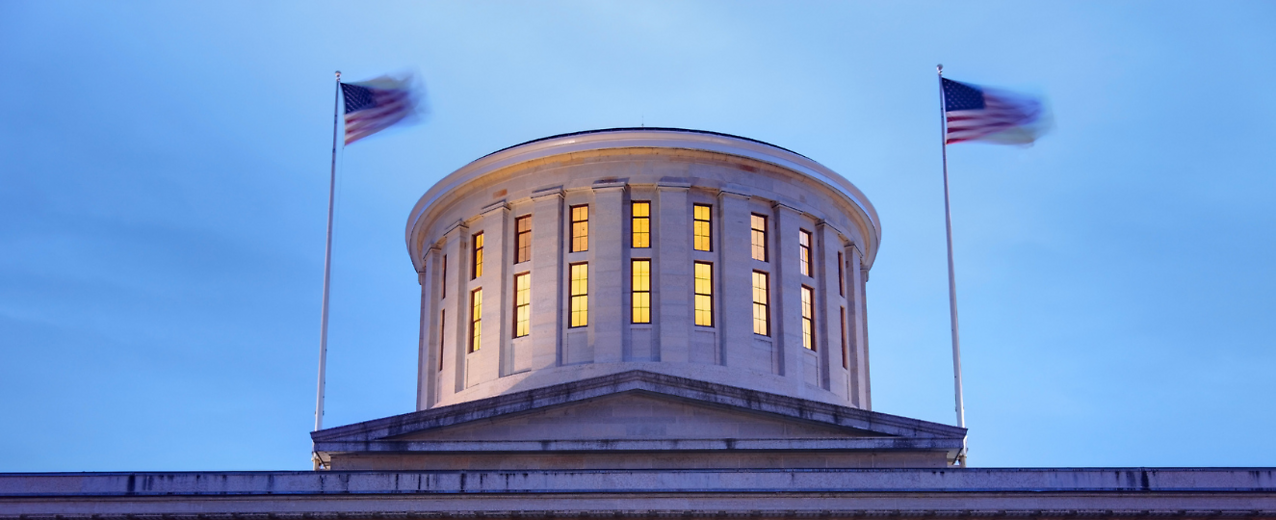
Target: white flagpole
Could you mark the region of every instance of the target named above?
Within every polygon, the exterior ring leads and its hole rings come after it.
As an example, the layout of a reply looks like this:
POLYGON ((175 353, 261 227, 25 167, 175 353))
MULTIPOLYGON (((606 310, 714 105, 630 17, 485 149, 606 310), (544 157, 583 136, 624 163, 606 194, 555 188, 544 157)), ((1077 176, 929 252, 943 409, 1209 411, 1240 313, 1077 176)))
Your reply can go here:
MULTIPOLYGON (((958 317, 956 295, 950 203, 949 198, 949 185, 946 156, 947 131, 946 122, 946 100, 943 88, 942 63, 937 68, 940 85, 941 138, 942 148, 944 196, 947 244, 947 252, 951 329, 957 426, 965 429, 963 391, 960 355, 958 317)), ((957 457, 957 461, 962 467, 966 467, 966 452, 965 439, 963 439, 963 446, 957 457)))
MULTIPOLYGON (((325 383, 326 373, 326 350, 329 308, 329 297, 333 227, 333 220, 335 196, 335 172, 338 141, 338 111, 340 96, 341 72, 336 70, 336 91, 334 95, 334 123, 332 156, 330 176, 330 189, 328 206, 326 248, 325 253, 323 290, 321 312, 321 332, 318 371, 317 396, 315 416, 315 431, 321 430, 324 412, 325 383)), ((317 452, 312 452, 312 460, 315 470, 321 469, 322 463, 317 452)))

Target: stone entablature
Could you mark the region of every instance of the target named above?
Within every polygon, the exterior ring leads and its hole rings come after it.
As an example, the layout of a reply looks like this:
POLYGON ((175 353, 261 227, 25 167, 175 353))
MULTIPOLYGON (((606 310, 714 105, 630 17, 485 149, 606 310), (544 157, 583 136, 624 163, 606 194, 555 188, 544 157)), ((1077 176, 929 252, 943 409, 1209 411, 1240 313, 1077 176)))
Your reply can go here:
POLYGON ((795 518, 1084 518, 1276 519, 1276 470, 1269 468, 1114 468, 1008 469, 897 469, 770 471, 764 470, 538 471, 168 472, 0 474, 0 520, 186 520, 267 519, 298 520, 468 518, 754 518, 760 520, 795 518))
POLYGON ((582 133, 536 141, 491 154, 444 178, 423 197, 408 220, 407 244, 422 287, 418 410, 631 370, 652 371, 870 410, 865 284, 881 233, 875 212, 863 194, 835 173, 796 153, 755 141, 713 133, 662 129, 628 129, 582 133), (634 318, 634 271, 650 268, 648 320, 634 318), (647 202, 649 232, 647 247, 634 247, 634 202, 647 202), (762 218, 766 253, 760 261, 751 251, 755 216, 762 218), (587 248, 574 247, 574 219, 587 218, 587 248), (764 287, 764 325, 755 325, 755 286, 764 287), (520 259, 519 224, 529 228, 530 255, 520 259), (708 228, 707 247, 698 250, 694 230, 708 228), (711 283, 696 284, 697 275, 711 283))

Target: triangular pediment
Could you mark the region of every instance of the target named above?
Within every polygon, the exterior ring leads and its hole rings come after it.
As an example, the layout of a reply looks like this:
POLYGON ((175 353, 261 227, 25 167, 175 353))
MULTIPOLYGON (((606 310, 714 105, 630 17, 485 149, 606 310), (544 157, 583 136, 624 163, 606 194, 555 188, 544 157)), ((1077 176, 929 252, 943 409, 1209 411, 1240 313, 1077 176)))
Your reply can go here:
POLYGON ((438 428, 433 428, 392 437, 386 440, 405 441, 545 441, 708 439, 805 439, 880 436, 883 434, 854 428, 787 417, 728 406, 712 405, 697 401, 676 398, 661 394, 635 390, 519 413, 505 415, 438 428))
POLYGON ((427 440, 510 441, 640 439, 752 439, 769 438, 812 439, 829 438, 964 439, 966 431, 961 428, 876 412, 643 371, 633 371, 603 376, 318 431, 311 433, 316 445, 349 446, 359 443, 427 440))

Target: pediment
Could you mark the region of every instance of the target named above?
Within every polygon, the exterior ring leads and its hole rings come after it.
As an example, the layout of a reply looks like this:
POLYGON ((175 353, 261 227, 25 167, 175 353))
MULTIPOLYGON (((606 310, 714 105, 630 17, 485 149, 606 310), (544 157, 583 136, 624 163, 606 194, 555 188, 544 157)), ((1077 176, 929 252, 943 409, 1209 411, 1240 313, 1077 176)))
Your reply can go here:
POLYGON ((965 439, 966 429, 893 415, 643 371, 629 371, 313 432, 316 447, 329 446, 349 449, 361 443, 431 441, 508 441, 734 439, 869 439, 933 442, 965 439))
POLYGON ((560 441, 710 439, 808 439, 883 436, 870 431, 724 406, 719 406, 636 390, 524 412, 409 433, 388 438, 395 441, 560 441))

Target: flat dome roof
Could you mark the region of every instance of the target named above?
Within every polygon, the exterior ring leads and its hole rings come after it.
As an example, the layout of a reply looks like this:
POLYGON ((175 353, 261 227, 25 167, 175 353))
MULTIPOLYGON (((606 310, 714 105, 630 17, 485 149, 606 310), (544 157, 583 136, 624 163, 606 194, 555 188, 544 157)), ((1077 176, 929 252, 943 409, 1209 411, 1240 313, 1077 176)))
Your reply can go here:
POLYGON ((485 155, 485 157, 499 153, 503 151, 529 144, 560 138, 602 133, 617 132, 651 131, 664 132, 682 132, 698 134, 704 134, 743 140, 765 145, 792 153, 810 159, 806 156, 792 150, 763 141, 746 137, 719 132, 671 127, 623 127, 589 130, 559 134, 530 140, 500 149, 485 155))

